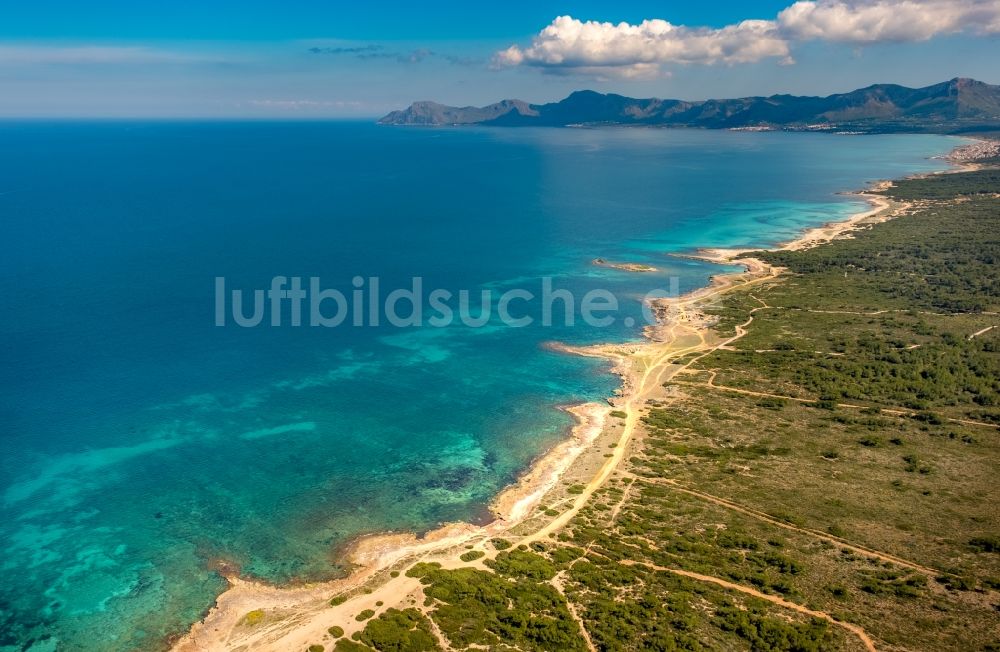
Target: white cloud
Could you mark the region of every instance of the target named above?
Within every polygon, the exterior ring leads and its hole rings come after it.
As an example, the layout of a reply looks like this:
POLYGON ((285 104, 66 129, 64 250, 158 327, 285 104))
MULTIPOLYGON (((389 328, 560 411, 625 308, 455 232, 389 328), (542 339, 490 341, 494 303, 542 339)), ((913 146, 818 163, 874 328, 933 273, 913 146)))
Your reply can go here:
POLYGON ((979 34, 994 34, 1000 32, 1000 3, 996 0, 879 0, 874 2, 809 0, 797 2, 779 13, 777 22, 783 34, 793 39, 819 39, 860 44, 882 42, 921 41, 943 34, 951 34, 966 31, 979 34))
POLYGON ((542 68, 552 72, 593 74, 600 76, 648 77, 659 75, 664 64, 688 65, 743 64, 770 59, 792 64, 791 46, 795 41, 822 40, 860 44, 900 41, 922 41, 938 35, 965 32, 979 35, 1000 34, 1000 0, 805 0, 793 4, 781 12, 775 20, 747 20, 720 28, 699 28, 676 25, 660 19, 646 20, 639 24, 582 21, 570 16, 560 16, 544 29, 525 47, 515 45, 494 54, 494 66, 501 67, 526 65, 542 68))
POLYGON ((523 49, 515 45, 496 54, 495 63, 500 66, 530 65, 554 69, 572 69, 583 72, 599 70, 615 71, 624 76, 646 76, 657 71, 662 63, 697 64, 728 64, 752 62, 771 57, 784 59, 790 55, 787 44, 776 32, 772 21, 749 20, 719 29, 695 28, 674 25, 664 20, 646 20, 639 24, 581 21, 570 16, 560 16, 534 38, 529 47, 523 49))

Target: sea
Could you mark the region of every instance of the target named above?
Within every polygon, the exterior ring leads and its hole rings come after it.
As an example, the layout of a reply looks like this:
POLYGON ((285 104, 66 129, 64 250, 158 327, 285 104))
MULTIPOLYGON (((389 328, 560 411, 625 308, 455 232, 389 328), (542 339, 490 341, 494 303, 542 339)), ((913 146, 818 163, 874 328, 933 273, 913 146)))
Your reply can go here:
POLYGON ((727 268, 682 256, 701 247, 766 247, 866 207, 849 193, 873 181, 946 168, 940 157, 961 141, 944 136, 710 131, 644 128, 399 128, 363 122, 0 121, 0 652, 160 650, 204 615, 226 586, 221 568, 274 585, 344 576, 342 549, 362 534, 391 531, 425 532, 447 522, 489 520, 489 501, 567 433, 573 419, 561 407, 610 397, 618 381, 599 360, 562 354, 552 346, 641 339, 645 297, 691 291, 727 268), (656 271, 634 272, 594 262, 645 264, 656 271))

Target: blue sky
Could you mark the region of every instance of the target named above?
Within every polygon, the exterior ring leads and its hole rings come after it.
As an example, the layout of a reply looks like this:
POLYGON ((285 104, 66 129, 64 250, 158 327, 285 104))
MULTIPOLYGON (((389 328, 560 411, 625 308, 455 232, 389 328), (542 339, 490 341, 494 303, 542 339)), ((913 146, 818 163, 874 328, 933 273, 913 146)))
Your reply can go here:
POLYGON ((697 99, 771 93, 829 94, 884 81, 920 86, 962 75, 1000 84, 1000 8, 995 0, 824 0, 793 2, 518 2, 485 3, 393 2, 365 3, 245 0, 241 2, 5 2, 0 9, 0 117, 276 117, 303 118, 376 116, 420 98, 455 104, 483 104, 511 96, 535 102, 556 100, 581 87, 632 95, 697 99))
POLYGON ((475 3, 399 1, 361 2, 244 0, 152 2, 95 2, 38 0, 34 2, 8 2, 0 13, 0 38, 188 39, 269 41, 318 37, 373 40, 437 40, 516 39, 531 35, 559 14, 615 22, 637 22, 650 17, 668 17, 675 23, 718 26, 750 17, 769 18, 789 3, 785 2, 723 2, 705 3, 672 1, 628 2, 588 1, 536 2, 515 0, 493 3, 475 3))

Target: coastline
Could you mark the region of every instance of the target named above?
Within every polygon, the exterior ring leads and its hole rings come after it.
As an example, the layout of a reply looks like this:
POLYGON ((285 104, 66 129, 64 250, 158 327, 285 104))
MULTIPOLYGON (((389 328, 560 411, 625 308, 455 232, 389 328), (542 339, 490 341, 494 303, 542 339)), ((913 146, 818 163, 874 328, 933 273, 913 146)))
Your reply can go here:
MULTIPOLYGON (((701 250, 690 256, 714 263, 743 266, 743 271, 714 275, 706 286, 676 298, 655 300, 653 307, 658 323, 644 329, 645 341, 577 347, 553 345, 558 351, 607 359, 623 382, 608 404, 588 403, 563 408, 577 419, 570 436, 539 457, 516 482, 497 495, 489 506, 496 519, 485 525, 449 523, 419 538, 413 533, 387 533, 360 537, 345 549, 345 559, 356 567, 347 578, 295 587, 275 587, 227 576, 230 587, 220 595, 207 615, 171 646, 174 651, 228 650, 243 647, 261 650, 305 649, 311 643, 328 640, 327 628, 335 624, 343 627, 347 636, 366 625, 353 617, 362 610, 410 606, 421 608, 420 581, 401 572, 417 561, 435 560, 445 567, 481 566, 482 560, 497 554, 489 539, 507 535, 520 544, 543 539, 566 524, 615 471, 627 454, 646 394, 685 366, 675 361, 686 354, 707 351, 726 344, 712 329, 713 323, 701 310, 730 289, 774 279, 783 271, 754 258, 739 258, 749 252, 761 249, 715 248, 701 250), (471 548, 487 554, 475 562, 461 562, 458 557, 471 548), (570 480, 584 482, 582 492, 571 493, 564 489, 570 480), (552 517, 545 506, 566 508, 552 517), (339 595, 347 600, 331 607, 329 600, 339 595), (613 410, 627 414, 624 419, 611 417, 613 410), (262 617, 248 620, 247 614, 259 612, 262 617)), ((806 249, 849 236, 858 229, 902 215, 910 206, 870 192, 892 184, 885 181, 853 195, 864 198, 869 207, 844 219, 808 229, 794 239, 772 247, 779 250, 806 249)), ((974 165, 951 160, 953 172, 974 165)))
POLYGON ((569 436, 538 457, 516 482, 503 490, 489 503, 494 521, 480 526, 462 522, 446 524, 419 537, 413 532, 392 532, 360 536, 345 548, 344 557, 355 569, 345 578, 290 587, 274 586, 241 578, 235 574, 225 574, 230 587, 219 596, 206 616, 172 644, 171 649, 177 652, 220 650, 251 644, 256 649, 286 650, 297 645, 303 647, 323 636, 332 622, 342 623, 347 634, 365 627, 350 616, 379 602, 392 606, 419 587, 419 582, 402 574, 391 578, 390 573, 403 563, 421 560, 432 554, 450 554, 454 561, 472 543, 483 545, 491 538, 500 536, 534 516, 543 499, 602 432, 612 407, 592 402, 561 407, 576 418, 569 436), (246 627, 246 615, 258 609, 274 616, 246 627), (362 592, 363 586, 382 580, 382 586, 370 592, 362 592), (339 596, 349 597, 342 605, 331 605, 330 600, 339 596), (274 625, 264 629, 263 623, 274 625))

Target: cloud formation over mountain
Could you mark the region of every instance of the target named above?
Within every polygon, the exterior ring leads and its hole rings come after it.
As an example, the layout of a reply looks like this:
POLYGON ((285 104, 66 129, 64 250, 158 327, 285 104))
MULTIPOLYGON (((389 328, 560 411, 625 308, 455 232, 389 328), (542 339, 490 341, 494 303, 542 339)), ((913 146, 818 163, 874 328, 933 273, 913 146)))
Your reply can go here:
POLYGON ((820 1, 799 1, 784 10, 777 17, 776 26, 785 37, 791 39, 819 39, 860 44, 882 42, 924 41, 938 35, 965 32, 981 35, 1000 33, 1000 3, 995 0, 883 0, 875 2, 820 1))
POLYGON ((615 71, 622 76, 638 76, 653 72, 663 63, 698 64, 727 64, 751 62, 771 57, 786 58, 790 55, 787 42, 776 35, 772 21, 750 20, 718 29, 683 27, 659 19, 647 20, 637 25, 591 21, 584 22, 569 16, 562 16, 557 18, 537 36, 529 47, 522 49, 515 45, 499 53, 496 60, 499 65, 530 65, 555 69, 576 69, 583 72, 615 71))
POLYGON ((567 72, 632 77, 658 75, 663 64, 733 65, 773 59, 781 63, 793 63, 792 47, 797 41, 822 40, 860 45, 884 42, 923 41, 939 35, 966 33, 977 35, 994 35, 1000 33, 1000 2, 993 0, 804 0, 787 7, 773 20, 748 20, 718 28, 692 27, 672 24, 662 19, 645 20, 638 24, 583 21, 571 16, 560 16, 533 38, 529 46, 514 45, 495 54, 494 63, 497 67, 532 66, 559 73, 567 72))

